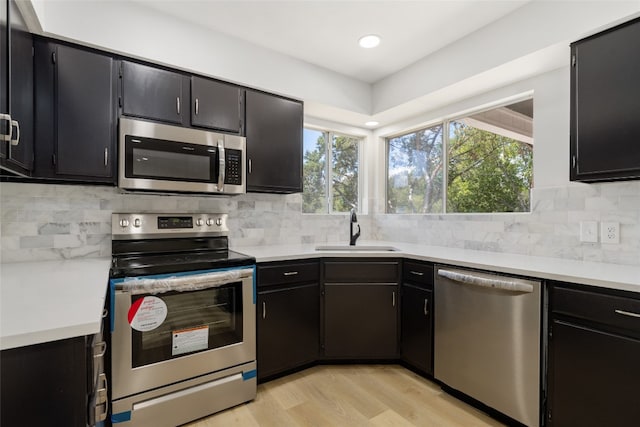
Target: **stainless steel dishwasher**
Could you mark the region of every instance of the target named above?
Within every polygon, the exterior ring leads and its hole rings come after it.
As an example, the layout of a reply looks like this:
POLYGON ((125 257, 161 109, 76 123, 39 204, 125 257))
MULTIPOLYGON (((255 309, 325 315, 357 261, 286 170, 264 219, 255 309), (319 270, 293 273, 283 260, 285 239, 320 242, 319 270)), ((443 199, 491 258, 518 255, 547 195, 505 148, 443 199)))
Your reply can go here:
POLYGON ((537 281, 438 265, 435 278, 434 377, 449 387, 461 392, 510 417, 530 427, 538 427, 540 423, 540 395, 541 283, 537 281))

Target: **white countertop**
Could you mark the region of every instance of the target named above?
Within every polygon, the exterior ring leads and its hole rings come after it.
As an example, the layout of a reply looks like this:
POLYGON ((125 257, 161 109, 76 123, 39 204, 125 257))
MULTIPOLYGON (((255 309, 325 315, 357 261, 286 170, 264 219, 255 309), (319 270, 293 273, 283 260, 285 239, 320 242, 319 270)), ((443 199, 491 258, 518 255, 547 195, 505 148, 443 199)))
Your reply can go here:
POLYGON ((108 287, 109 271, 111 258, 92 258, 57 261, 43 261, 0 264, 0 349, 7 349, 96 333, 100 331, 102 313, 108 287))
MULTIPOLYGON (((0 350, 97 333, 100 329, 102 312, 108 287, 110 258, 94 258, 68 260, 13 263, 0 265, 0 350)), ((271 245, 255 247, 237 247, 233 249, 252 256, 259 262, 265 262, 327 257, 400 257, 495 271, 532 277, 578 283, 606 288, 640 292, 640 266, 630 266, 469 250, 397 242, 367 241, 357 243, 361 246, 391 246, 399 250, 393 252, 383 251, 315 251, 316 245, 271 245)))
POLYGON ((634 266, 578 261, 555 258, 510 254, 414 244, 388 241, 359 241, 356 246, 391 246, 399 250, 394 252, 382 251, 315 251, 316 244, 302 245, 274 245, 255 247, 237 247, 233 250, 253 256, 260 262, 264 262, 326 257, 400 257, 495 271, 544 279, 549 279, 596 286, 605 288, 640 292, 640 266, 634 266))

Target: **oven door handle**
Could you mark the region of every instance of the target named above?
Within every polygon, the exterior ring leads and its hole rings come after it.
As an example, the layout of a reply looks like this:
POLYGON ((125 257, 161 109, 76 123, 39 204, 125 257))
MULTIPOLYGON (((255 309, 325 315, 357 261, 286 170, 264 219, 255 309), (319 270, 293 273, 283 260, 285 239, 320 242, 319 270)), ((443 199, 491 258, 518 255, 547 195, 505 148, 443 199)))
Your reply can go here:
POLYGON ((192 291, 218 287, 227 284, 236 282, 246 278, 253 278, 253 268, 240 268, 216 272, 200 274, 189 274, 181 276, 176 276, 164 278, 146 278, 142 277, 126 279, 116 285, 116 289, 126 291, 132 294, 153 294, 162 293, 170 291, 192 291))
POLYGON ((453 281, 469 285, 488 288, 492 288, 517 293, 533 293, 534 288, 531 284, 521 283, 515 280, 495 279, 491 279, 471 274, 466 274, 442 269, 438 271, 438 275, 453 281))

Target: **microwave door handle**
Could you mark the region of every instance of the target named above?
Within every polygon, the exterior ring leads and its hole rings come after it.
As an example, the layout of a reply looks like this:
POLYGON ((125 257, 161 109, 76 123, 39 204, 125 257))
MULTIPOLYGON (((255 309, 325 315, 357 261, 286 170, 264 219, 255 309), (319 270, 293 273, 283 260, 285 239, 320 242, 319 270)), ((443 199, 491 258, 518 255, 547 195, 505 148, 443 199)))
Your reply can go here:
POLYGON ((225 172, 226 167, 225 152, 224 142, 223 139, 219 139, 217 143, 218 151, 219 164, 218 177, 218 183, 217 187, 219 192, 222 192, 224 188, 225 172))

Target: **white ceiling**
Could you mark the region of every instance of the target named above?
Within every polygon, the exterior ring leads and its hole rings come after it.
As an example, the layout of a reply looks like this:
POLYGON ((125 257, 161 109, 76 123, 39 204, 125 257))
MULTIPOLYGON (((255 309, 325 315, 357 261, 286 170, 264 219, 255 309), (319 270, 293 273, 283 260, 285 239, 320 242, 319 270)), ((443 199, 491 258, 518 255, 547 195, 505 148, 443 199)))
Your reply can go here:
POLYGON ((367 83, 374 83, 402 69, 420 59, 514 11, 531 0, 498 0, 344 1, 315 1, 297 0, 281 1, 259 0, 255 1, 191 0, 134 0, 143 5, 208 28, 337 72, 367 83), (375 49, 361 49, 356 41, 363 35, 372 33, 381 36, 383 42, 375 49))

